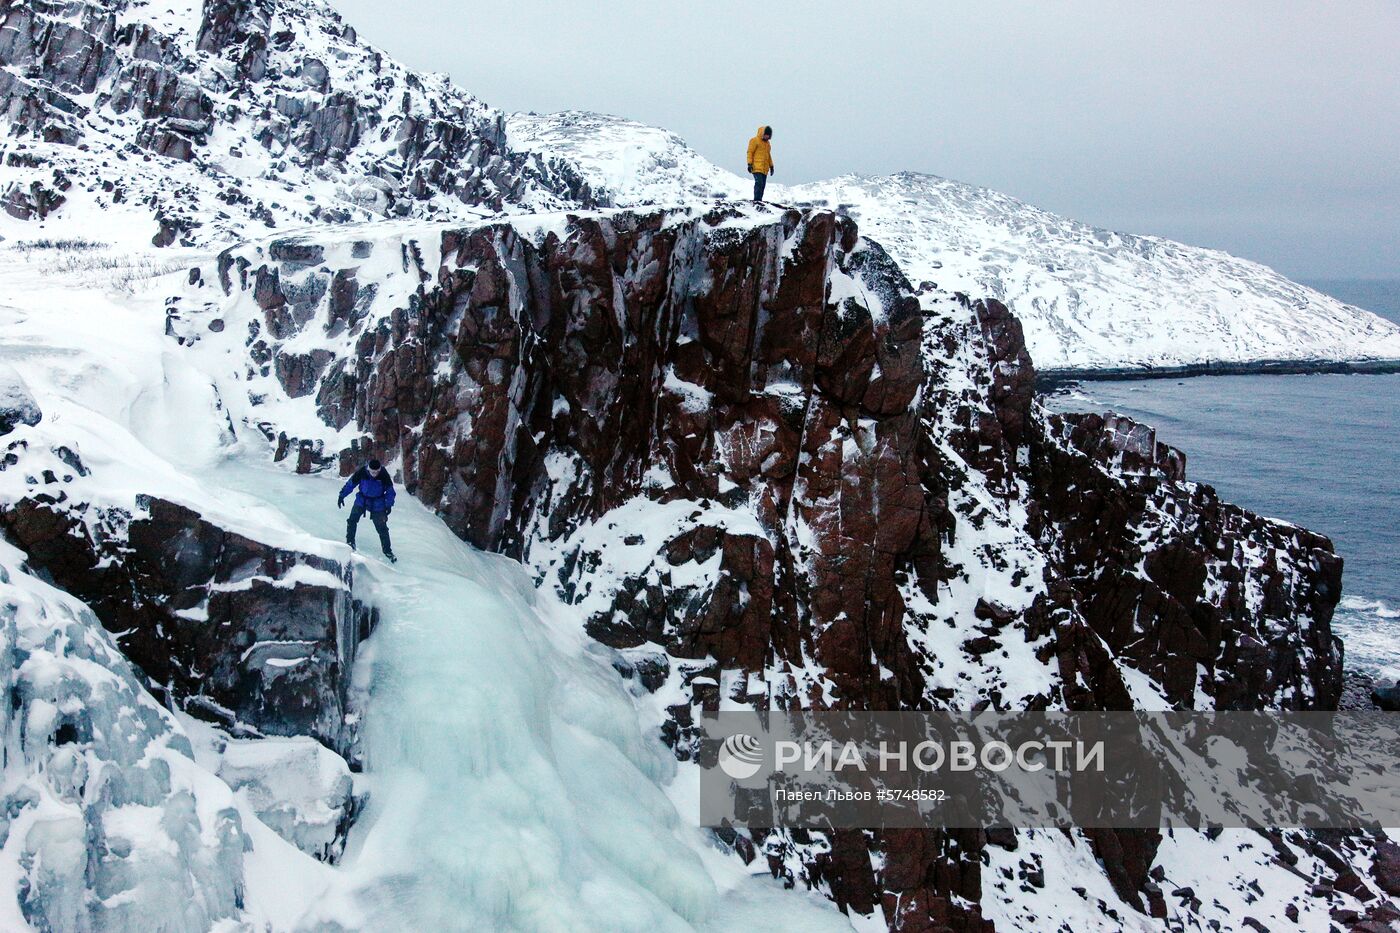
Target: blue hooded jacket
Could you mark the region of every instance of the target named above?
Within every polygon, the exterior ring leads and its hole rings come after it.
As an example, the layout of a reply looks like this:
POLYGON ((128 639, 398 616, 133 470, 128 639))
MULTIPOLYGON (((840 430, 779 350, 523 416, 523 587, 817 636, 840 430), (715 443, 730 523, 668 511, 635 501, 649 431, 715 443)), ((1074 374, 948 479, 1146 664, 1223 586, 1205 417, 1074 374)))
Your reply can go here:
POLYGON ((393 507, 395 499, 395 487, 386 467, 381 469, 378 477, 372 476, 366 467, 361 467, 350 476, 340 491, 340 499, 344 499, 354 489, 356 493, 355 505, 367 511, 375 513, 387 511, 393 507))

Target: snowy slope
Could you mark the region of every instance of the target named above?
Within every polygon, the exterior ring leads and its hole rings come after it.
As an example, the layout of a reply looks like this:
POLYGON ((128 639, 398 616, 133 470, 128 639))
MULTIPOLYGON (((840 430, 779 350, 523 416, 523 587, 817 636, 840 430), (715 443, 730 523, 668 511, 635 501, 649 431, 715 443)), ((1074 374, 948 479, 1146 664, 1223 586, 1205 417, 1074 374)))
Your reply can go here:
POLYGON ((1400 326, 1291 281, 1259 263, 1161 238, 1112 232, 1051 214, 1003 194, 928 175, 904 173, 876 179, 853 176, 784 189, 781 196, 793 201, 844 205, 865 231, 897 256, 910 279, 932 281, 946 289, 1001 300, 1021 318, 1035 363, 1040 370, 1158 369, 1206 364, 1243 364, 1267 361, 1400 360, 1400 326))
MULTIPOLYGON (((1276 362, 1298 363, 1400 361, 1400 326, 1293 282, 1261 264, 1161 238, 1115 233, 1054 215, 998 192, 928 175, 905 173, 886 177, 849 176, 798 186, 770 185, 768 197, 776 203, 838 207, 858 221, 862 231, 893 254, 913 282, 930 281, 946 290, 1001 300, 1021 319, 1034 361, 1041 372, 1075 370, 1149 372, 1207 365, 1237 367, 1276 362)), ((620 204, 644 204, 713 192, 745 198, 751 189, 747 180, 709 162, 669 132, 613 117, 569 112, 555 115, 512 114, 507 125, 512 144, 569 159, 620 204)))

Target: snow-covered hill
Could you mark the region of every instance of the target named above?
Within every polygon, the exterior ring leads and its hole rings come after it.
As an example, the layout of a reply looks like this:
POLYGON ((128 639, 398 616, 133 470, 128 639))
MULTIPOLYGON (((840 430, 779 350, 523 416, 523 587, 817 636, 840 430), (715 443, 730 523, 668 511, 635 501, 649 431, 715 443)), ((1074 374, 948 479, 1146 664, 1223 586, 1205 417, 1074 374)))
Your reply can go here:
MULTIPOLYGON (((848 176, 799 186, 769 185, 768 198, 779 203, 836 207, 856 219, 865 234, 880 242, 900 263, 912 281, 930 281, 947 290, 1002 300, 1021 319, 1035 364, 1040 371, 1143 374, 1197 369, 1312 368, 1345 361, 1365 365, 1400 362, 1400 326, 1292 281, 1259 263, 1157 237, 1116 233, 1051 214, 1004 194, 921 173, 903 173, 886 177, 848 176)), ((752 187, 746 179, 706 161, 673 133, 614 117, 570 112, 552 115, 512 114, 507 123, 511 144, 570 160, 616 204, 663 203, 678 196, 747 197, 752 187)), ((744 140, 735 140, 736 163, 744 140)))
POLYGON ((1175 370, 1189 367, 1226 368, 1272 363, 1321 364, 1332 361, 1400 361, 1400 326, 1290 280, 1262 264, 1157 237, 1118 233, 1054 215, 1004 194, 929 175, 902 173, 877 179, 852 176, 784 189, 781 196, 796 202, 842 206, 897 257, 911 279, 932 281, 947 289, 1003 301, 1021 320, 1039 371, 1175 370))
POLYGON ((210 2, 178 0, 37 0, 0 11, 0 153, 0 237, 83 236, 155 245, 228 242, 272 229, 393 217, 429 217, 459 221, 504 209, 547 209, 591 204, 590 194, 541 158, 507 152, 502 114, 438 76, 415 73, 367 44, 325 2, 210 2))

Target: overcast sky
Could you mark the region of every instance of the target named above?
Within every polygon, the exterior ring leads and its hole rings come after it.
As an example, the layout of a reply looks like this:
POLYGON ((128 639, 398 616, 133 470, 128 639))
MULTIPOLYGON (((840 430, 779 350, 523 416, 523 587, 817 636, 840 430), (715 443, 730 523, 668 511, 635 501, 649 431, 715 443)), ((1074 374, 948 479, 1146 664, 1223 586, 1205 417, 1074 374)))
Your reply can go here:
POLYGON ((1114 229, 1163 235, 1261 260, 1294 277, 1400 277, 1400 0, 1229 0, 997 2, 775 0, 550 2, 537 0, 330 0, 367 39, 415 69, 447 72, 465 89, 506 110, 584 109, 618 114, 674 130, 709 159, 742 173, 744 145, 758 122, 774 124, 778 181, 801 182, 853 172, 922 171, 995 188, 1059 213, 1114 229))

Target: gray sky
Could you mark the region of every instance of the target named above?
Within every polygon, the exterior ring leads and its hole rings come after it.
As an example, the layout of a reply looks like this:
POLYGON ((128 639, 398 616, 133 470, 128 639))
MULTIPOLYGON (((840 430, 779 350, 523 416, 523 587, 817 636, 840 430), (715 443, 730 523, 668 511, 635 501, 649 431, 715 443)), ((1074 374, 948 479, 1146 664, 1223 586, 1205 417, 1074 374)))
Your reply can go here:
POLYGON ((1400 0, 1227 0, 1004 2, 857 0, 609 0, 605 3, 498 0, 330 0, 366 38, 415 69, 448 72, 459 85, 499 108, 542 112, 574 108, 614 113, 674 130, 711 160, 742 173, 744 145, 758 122, 774 124, 778 181, 802 182, 849 172, 924 171, 1001 190, 1056 212, 1117 230, 1160 234, 1267 262, 1292 277, 1400 277, 1400 0))

